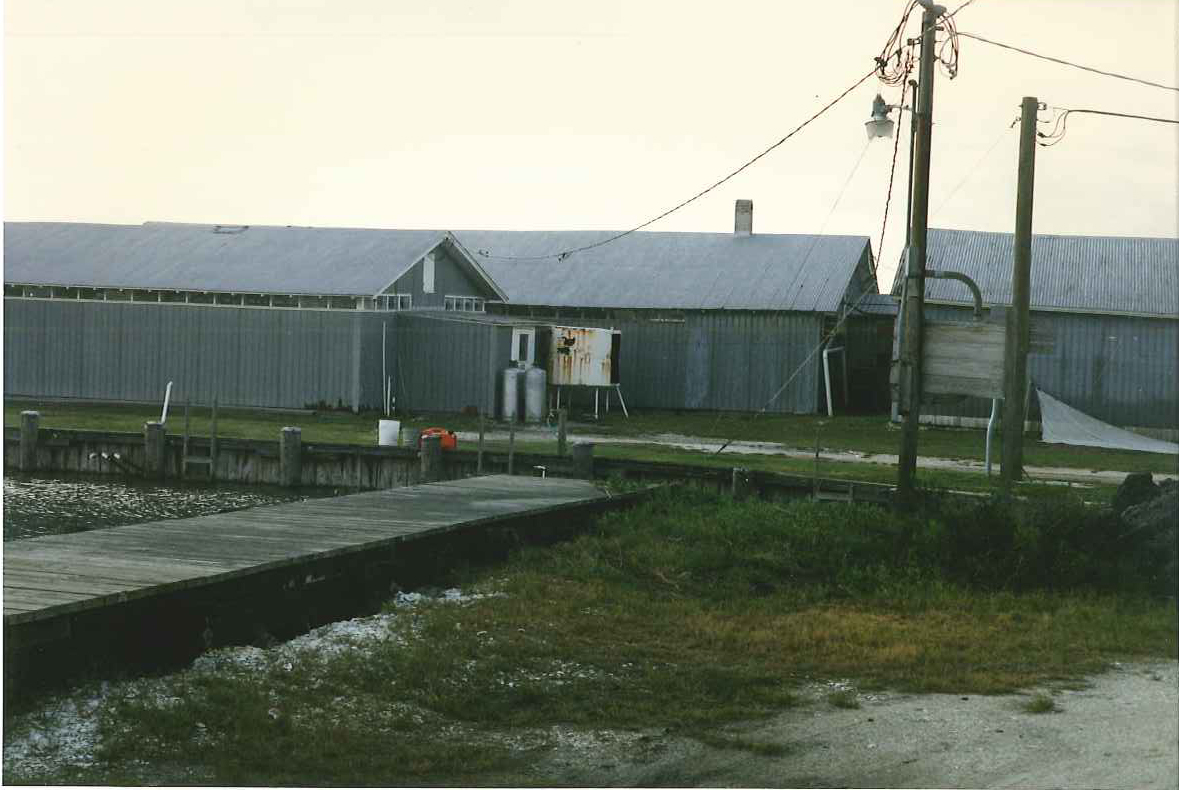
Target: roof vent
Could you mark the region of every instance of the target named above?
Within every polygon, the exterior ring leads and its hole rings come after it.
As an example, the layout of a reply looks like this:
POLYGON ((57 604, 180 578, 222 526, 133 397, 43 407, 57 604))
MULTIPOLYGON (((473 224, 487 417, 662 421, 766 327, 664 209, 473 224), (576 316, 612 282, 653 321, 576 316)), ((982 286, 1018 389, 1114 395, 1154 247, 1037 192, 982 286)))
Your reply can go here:
POLYGON ((215 225, 213 228, 213 232, 219 234, 239 234, 247 230, 250 226, 246 225, 215 225))
POLYGON ((752 222, 753 204, 752 200, 744 199, 737 199, 735 205, 735 215, 734 234, 747 236, 752 234, 752 222))

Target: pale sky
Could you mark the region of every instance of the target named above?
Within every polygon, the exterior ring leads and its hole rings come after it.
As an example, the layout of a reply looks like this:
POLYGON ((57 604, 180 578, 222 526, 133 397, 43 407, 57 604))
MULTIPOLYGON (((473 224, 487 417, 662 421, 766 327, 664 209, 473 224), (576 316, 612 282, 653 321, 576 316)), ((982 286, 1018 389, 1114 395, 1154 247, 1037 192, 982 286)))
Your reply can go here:
MULTIPOLYGON (((124 223, 149 221, 438 229, 628 229, 677 204, 766 148, 865 73, 903 9, 903 0, 684 2, 680 0, 434 0, 411 3, 398 0, 164 0, 8 0, 4 6, 4 219, 124 223)), ((936 227, 1013 231, 1018 132, 1008 128, 1026 94, 1055 105, 1179 118, 1178 94, 1046 63, 962 37, 959 76, 936 78, 930 224, 936 227)), ((792 140, 728 183, 649 230, 731 232, 734 199, 754 200, 754 232, 867 234, 877 253, 893 141, 867 141, 863 125, 877 90, 895 104, 899 95, 872 79, 792 140), (862 162, 834 213, 831 205, 862 153, 862 162)), ((1063 143, 1038 150, 1034 228, 1038 232, 1179 237, 1179 126, 1074 115, 1063 143)), ((977 0, 956 17, 959 29, 1091 66, 1176 85, 1176 0, 977 0)), ((906 116, 880 275, 886 290, 903 240, 908 120, 906 116)))

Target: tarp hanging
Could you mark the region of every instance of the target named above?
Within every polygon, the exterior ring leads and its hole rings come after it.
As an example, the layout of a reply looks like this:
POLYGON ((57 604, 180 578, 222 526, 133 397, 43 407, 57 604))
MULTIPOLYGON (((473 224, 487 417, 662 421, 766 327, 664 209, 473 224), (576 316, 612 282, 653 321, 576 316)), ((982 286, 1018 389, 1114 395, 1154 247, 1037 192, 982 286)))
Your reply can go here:
POLYGON ((1038 389, 1037 393, 1040 400, 1043 442, 1142 451, 1175 455, 1179 454, 1179 444, 1150 438, 1110 425, 1073 408, 1038 389))

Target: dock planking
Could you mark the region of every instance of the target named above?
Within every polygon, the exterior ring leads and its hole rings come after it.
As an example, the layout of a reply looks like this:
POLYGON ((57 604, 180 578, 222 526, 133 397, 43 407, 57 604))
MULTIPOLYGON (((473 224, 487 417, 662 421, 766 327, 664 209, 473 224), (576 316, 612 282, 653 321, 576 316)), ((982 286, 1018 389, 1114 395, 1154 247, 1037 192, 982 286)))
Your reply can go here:
POLYGON ((540 516, 607 500, 608 496, 588 481, 499 475, 278 504, 204 516, 13 541, 4 543, 4 617, 5 631, 74 614, 302 564, 389 547, 401 541, 514 518, 540 516))

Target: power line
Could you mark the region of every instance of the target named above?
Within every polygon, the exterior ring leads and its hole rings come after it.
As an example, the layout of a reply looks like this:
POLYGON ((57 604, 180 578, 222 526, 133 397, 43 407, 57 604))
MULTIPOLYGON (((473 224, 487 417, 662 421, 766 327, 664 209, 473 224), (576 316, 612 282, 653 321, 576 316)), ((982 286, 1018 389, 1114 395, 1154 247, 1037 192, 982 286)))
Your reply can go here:
POLYGON ((536 261, 554 258, 562 260, 572 254, 589 250, 612 242, 634 233, 670 215, 702 197, 733 178, 775 150, 829 110, 850 93, 870 78, 877 70, 873 68, 815 113, 793 129, 783 137, 727 175, 689 198, 649 220, 630 229, 590 244, 546 255, 526 256, 503 256, 493 255, 484 250, 478 250, 479 255, 490 259, 520 261, 536 261))
MULTIPOLYGON (((894 147, 884 210, 879 242, 877 248, 877 261, 883 261, 883 246, 892 193, 901 133, 898 122, 897 133, 894 140, 894 147)), ((879 266, 874 264, 872 268, 875 277, 879 266)), ((903 104, 904 88, 902 83, 902 106, 903 104)), ((903 119, 903 107, 898 119, 903 119)), ((907 224, 911 219, 907 216, 905 220, 907 224)))
POLYGON ((1059 112, 1054 121, 1052 130, 1047 133, 1037 132, 1037 136, 1042 139, 1037 143, 1043 147, 1051 147, 1063 140, 1066 134, 1068 117, 1071 113, 1086 114, 1091 114, 1179 125, 1179 120, 1174 119, 1093 109, 1075 109, 1052 107, 1059 112))
POLYGON ((983 155, 979 157, 960 180, 942 201, 938 207, 932 212, 931 217, 936 217, 948 204, 961 187, 971 178, 978 168, 990 155, 998 146, 1005 136, 1009 134, 1014 125, 1013 124, 1005 129, 1003 129, 983 155))
POLYGON ((1118 73, 1103 70, 1066 60, 1045 55, 1008 44, 992 40, 979 35, 966 32, 958 31, 957 35, 963 36, 999 47, 1044 60, 1102 75, 1171 91, 1179 92, 1179 87, 1170 86, 1118 73))

